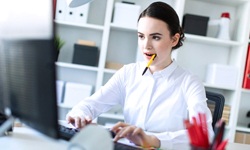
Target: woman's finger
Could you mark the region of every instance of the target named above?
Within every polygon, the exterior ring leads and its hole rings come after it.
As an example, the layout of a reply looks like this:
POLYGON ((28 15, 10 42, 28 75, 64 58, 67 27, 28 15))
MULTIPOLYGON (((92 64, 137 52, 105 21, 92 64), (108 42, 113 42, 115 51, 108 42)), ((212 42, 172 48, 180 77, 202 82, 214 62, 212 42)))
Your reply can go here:
POLYGON ((68 123, 74 124, 75 122, 74 118, 70 116, 66 116, 68 117, 66 119, 68 123))
POLYGON ((119 122, 115 124, 111 129, 111 130, 115 132, 120 128, 122 128, 130 125, 123 122, 119 122))
POLYGON ((86 116, 85 119, 85 124, 90 124, 92 122, 92 118, 90 116, 86 116))
POLYGON ((142 129, 140 128, 135 128, 133 131, 132 136, 139 135, 143 135, 144 133, 142 129))
POLYGON ((118 141, 119 139, 124 138, 131 136, 131 134, 132 134, 135 127, 133 126, 125 126, 127 127, 120 128, 118 132, 116 132, 116 137, 115 135, 114 141, 118 141))
POLYGON ((134 131, 136 127, 134 126, 126 126, 128 127, 124 127, 120 132, 121 132, 120 136, 123 137, 130 137, 134 131))
POLYGON ((76 117, 74 118, 75 120, 75 127, 77 128, 81 128, 82 126, 82 119, 81 121, 80 117, 76 117))

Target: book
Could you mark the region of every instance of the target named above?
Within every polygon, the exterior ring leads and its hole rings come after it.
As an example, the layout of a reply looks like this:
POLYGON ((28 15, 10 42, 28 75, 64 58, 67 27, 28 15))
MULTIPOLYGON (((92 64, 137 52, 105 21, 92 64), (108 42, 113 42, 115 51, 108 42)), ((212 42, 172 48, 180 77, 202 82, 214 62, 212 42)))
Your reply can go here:
POLYGON ((242 87, 246 89, 250 89, 250 43, 248 46, 247 56, 245 57, 247 57, 246 60, 245 71, 244 72, 243 83, 242 87))
POLYGON ((92 87, 91 85, 76 83, 71 82, 67 82, 65 86, 65 94, 63 104, 68 107, 70 108, 74 106, 82 100, 91 95, 92 91, 92 87))

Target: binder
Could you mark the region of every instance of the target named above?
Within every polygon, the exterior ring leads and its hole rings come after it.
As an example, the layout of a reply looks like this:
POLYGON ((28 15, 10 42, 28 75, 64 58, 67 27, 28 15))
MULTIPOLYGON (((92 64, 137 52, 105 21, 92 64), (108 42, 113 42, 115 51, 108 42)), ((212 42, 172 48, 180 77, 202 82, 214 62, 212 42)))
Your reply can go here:
POLYGON ((86 4, 85 4, 76 8, 76 12, 75 16, 76 14, 75 18, 75 22, 80 23, 87 23, 88 15, 89 7, 89 3, 88 3, 86 4))
POLYGON ((66 12, 65 16, 65 20, 66 22, 81 23, 87 23, 88 14, 89 4, 87 4, 77 7, 71 8, 68 6, 66 6, 65 12, 66 12))
POLYGON ((56 8, 55 16, 55 20, 61 21, 65 21, 66 11, 67 4, 65 0, 56 0, 56 6, 55 10, 56 8))
POLYGON ((91 95, 92 91, 92 87, 91 85, 76 83, 71 82, 67 82, 65 86, 65 92, 63 104, 67 107, 72 108, 74 106, 82 100, 91 95))
POLYGON ((72 63, 75 64, 85 65, 94 66, 98 66, 99 58, 99 52, 98 47, 94 46, 83 45, 79 44, 74 44, 74 51, 72 63))
POLYGON ((71 8, 68 6, 66 6, 65 11, 66 12, 65 15, 65 21, 67 22, 71 22, 71 23, 76 21, 76 16, 77 12, 76 14, 77 9, 75 8, 71 8))
POLYGON ((247 55, 245 69, 243 81, 243 83, 242 87, 246 89, 250 89, 250 45, 249 43, 248 48, 247 55))
POLYGON ((57 80, 56 83, 57 98, 57 103, 60 104, 63 102, 64 94, 65 90, 64 92, 65 88, 65 82, 60 80, 57 80))

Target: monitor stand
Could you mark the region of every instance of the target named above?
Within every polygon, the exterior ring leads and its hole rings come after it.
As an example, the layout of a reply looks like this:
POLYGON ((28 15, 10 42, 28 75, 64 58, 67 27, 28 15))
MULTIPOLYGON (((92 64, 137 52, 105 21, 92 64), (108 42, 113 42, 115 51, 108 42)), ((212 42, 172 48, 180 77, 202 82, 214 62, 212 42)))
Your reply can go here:
POLYGON ((10 129, 12 129, 13 124, 15 119, 13 118, 15 117, 8 117, 6 121, 4 122, 3 123, 0 127, 0 137, 5 135, 10 129))

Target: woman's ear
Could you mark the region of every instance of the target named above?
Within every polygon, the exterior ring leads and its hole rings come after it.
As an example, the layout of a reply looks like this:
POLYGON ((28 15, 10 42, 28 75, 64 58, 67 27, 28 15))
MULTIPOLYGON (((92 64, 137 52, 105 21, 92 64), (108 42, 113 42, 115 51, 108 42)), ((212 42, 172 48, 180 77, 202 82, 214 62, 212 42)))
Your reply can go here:
POLYGON ((178 33, 177 33, 173 36, 172 37, 172 47, 176 46, 178 43, 180 38, 180 34, 178 33))

